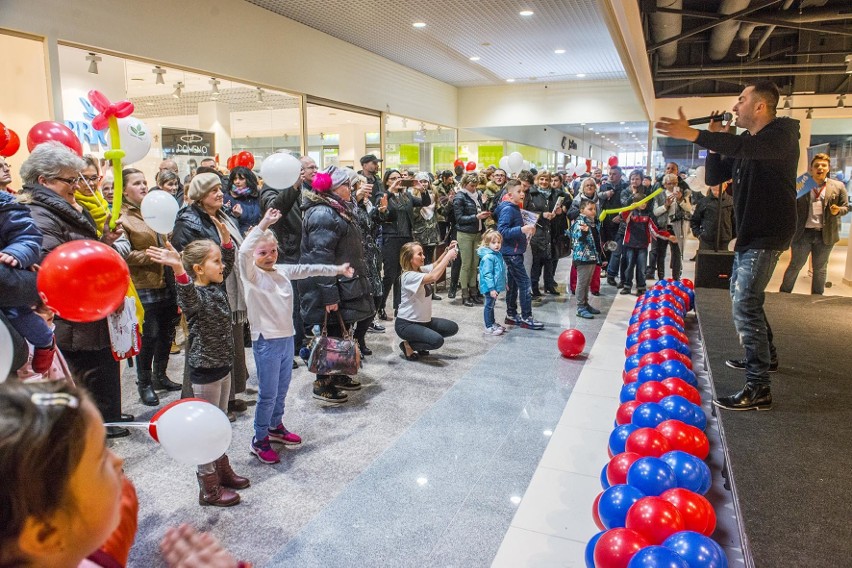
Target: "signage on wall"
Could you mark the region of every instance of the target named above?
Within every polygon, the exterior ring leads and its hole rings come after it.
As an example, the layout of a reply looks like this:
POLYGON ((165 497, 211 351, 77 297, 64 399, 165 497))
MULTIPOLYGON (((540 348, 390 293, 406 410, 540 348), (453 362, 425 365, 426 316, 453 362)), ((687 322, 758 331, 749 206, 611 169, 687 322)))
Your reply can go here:
POLYGON ((77 137, 82 143, 87 144, 91 147, 91 151, 99 151, 98 146, 107 147, 106 137, 107 133, 106 129, 100 131, 96 130, 92 127, 91 120, 98 114, 87 99, 80 97, 79 100, 83 108, 83 115, 85 120, 74 121, 66 120, 65 125, 74 132, 77 137))
POLYGON ((164 157, 176 155, 206 157, 208 156, 213 157, 215 150, 215 133, 202 131, 170 128, 162 127, 161 132, 162 149, 164 157))

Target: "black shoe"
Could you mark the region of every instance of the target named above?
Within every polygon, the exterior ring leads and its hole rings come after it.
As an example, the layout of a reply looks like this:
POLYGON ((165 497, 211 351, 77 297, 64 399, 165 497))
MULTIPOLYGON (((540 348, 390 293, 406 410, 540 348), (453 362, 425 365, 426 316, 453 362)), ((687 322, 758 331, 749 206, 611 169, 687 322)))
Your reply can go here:
POLYGON ((173 392, 182 390, 182 385, 171 381, 165 373, 165 371, 155 371, 152 379, 152 383, 155 391, 156 390, 173 392))
POLYGON ((592 296, 600 296, 600 292, 590 291, 592 292, 590 292, 592 296))
MULTIPOLYGON (((735 369, 742 370, 746 370, 746 359, 740 359, 737 360, 733 359, 729 359, 724 363, 729 367, 735 369)), ((774 373, 778 371, 778 362, 779 361, 775 360, 770 362, 769 372, 774 373)))
POLYGON ((466 298, 463 299, 463 306, 468 307, 473 307, 476 305, 475 304, 471 299, 466 297, 466 298))
POLYGON ((235 399, 228 402, 228 410, 232 412, 245 412, 248 407, 246 401, 239 399, 235 399))
POLYGON ((142 403, 147 406, 157 406, 160 404, 159 399, 154 390, 152 382, 152 371, 145 371, 139 370, 137 373, 137 380, 138 392, 142 403))
POLYGON ((548 295, 559 296, 562 294, 557 290, 555 289, 547 289, 545 290, 548 295))
POLYGON ((542 296, 541 292, 537 289, 533 289, 531 295, 532 298, 537 299, 541 298, 542 296))
POLYGON ((641 296, 643 294, 647 291, 645 287, 638 287, 637 290, 636 294, 637 296, 641 296))
POLYGON ((373 333, 384 333, 386 329, 385 326, 383 326, 373 321, 368 328, 367 331, 373 333))
POLYGON ((433 300, 437 301, 441 301, 442 299, 442 297, 437 295, 433 293, 432 298, 433 300))
POLYGON ((107 436, 108 439, 122 438, 130 435, 130 430, 126 428, 122 427, 112 426, 106 426, 107 436))
POLYGON ((416 353, 421 357, 428 356, 430 355, 430 351, 426 350, 420 350, 416 353))
POLYGON ((625 286, 620 288, 619 294, 624 295, 629 295, 631 291, 632 290, 628 287, 625 286))
POLYGON ((471 300, 474 304, 479 305, 484 305, 484 299, 482 296, 476 295, 471 297, 471 300))
POLYGON ((119 418, 118 421, 123 422, 132 422, 136 420, 135 416, 130 414, 122 413, 119 418))
POLYGON ((373 354, 373 352, 370 348, 365 345, 358 346, 360 351, 363 356, 368 356, 373 354))
POLYGON ((378 316, 380 320, 385 321, 390 321, 391 318, 388 317, 386 312, 384 308, 383 308, 378 311, 378 316))
POLYGON ((731 396, 723 397, 713 400, 713 404, 718 407, 729 410, 741 411, 752 410, 770 410, 772 405, 772 397, 769 385, 761 385, 751 382, 747 382, 744 388, 739 392, 731 396))
POLYGON ((348 398, 346 393, 342 392, 332 385, 320 386, 313 386, 313 398, 326 402, 338 404, 347 402, 348 398))
POLYGON ((447 295, 449 299, 455 299, 456 297, 456 290, 451 289, 448 293, 447 295))
POLYGON ((412 361, 417 361, 419 358, 419 354, 409 345, 407 341, 402 341, 399 345, 401 351, 403 355, 407 360, 412 361))
POLYGON ((298 363, 294 360, 293 359, 292 368, 293 369, 297 369, 298 367, 298 363))
POLYGON ((618 284, 614 277, 608 276, 607 276, 606 280, 607 284, 611 286, 618 287, 618 284))
POLYGON ((356 379, 346 375, 335 375, 333 378, 333 386, 340 390, 353 391, 361 390, 362 386, 362 383, 356 379))

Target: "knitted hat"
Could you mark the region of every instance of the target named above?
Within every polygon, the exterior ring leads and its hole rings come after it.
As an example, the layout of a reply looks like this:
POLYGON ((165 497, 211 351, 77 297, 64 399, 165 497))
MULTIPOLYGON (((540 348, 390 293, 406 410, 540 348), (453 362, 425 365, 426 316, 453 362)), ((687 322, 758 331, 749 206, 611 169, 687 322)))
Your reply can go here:
POLYGON ((201 173, 193 177, 189 185, 188 194, 190 201, 195 202, 202 200, 206 195, 218 187, 221 187, 221 178, 217 175, 213 173, 201 173))
POLYGON ((312 183, 312 188, 318 192, 332 191, 344 184, 350 183, 350 177, 346 169, 336 167, 332 165, 328 167, 325 171, 317 174, 312 183))
POLYGON ((415 180, 420 181, 430 181, 430 178, 428 173, 424 172, 421 172, 417 174, 416 173, 415 180))

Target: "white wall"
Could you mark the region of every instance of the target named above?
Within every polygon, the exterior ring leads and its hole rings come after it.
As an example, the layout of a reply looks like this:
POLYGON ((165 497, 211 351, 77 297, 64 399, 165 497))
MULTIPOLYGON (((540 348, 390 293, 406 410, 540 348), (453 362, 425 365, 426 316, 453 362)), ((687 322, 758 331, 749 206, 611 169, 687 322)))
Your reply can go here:
POLYGON ((0 12, 0 27, 45 37, 49 40, 72 43, 195 70, 213 72, 219 76, 312 95, 372 109, 391 112, 444 125, 455 125, 457 115, 456 88, 249 3, 235 0, 206 0, 202 2, 178 2, 167 0, 89 0, 74 3, 64 0, 3 0, 0 12), (231 46, 228 42, 231 32, 239 32, 240 44, 231 46))

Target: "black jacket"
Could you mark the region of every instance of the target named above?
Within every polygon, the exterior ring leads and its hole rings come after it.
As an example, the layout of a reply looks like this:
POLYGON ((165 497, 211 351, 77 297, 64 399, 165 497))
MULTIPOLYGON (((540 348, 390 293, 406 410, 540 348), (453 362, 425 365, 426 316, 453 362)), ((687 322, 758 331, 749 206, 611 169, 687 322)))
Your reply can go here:
POLYGON ((381 214, 382 224, 382 237, 402 237, 411 239, 413 234, 414 212, 415 207, 427 206, 431 204, 430 192, 424 192, 420 197, 416 197, 407 192, 393 193, 387 192, 388 200, 387 212, 381 214))
MULTIPOLYGON (((629 187, 627 182, 623 178, 616 184, 608 182, 601 185, 598 195, 599 197, 599 213, 604 210, 611 209, 616 209, 622 207, 621 196, 624 189, 629 187), (608 191, 614 191, 611 196, 604 198, 602 194, 608 191)), ((601 224, 601 240, 605 242, 609 241, 616 240, 619 232, 620 223, 616 221, 617 215, 608 215, 601 224)))
POLYGON ((375 311, 371 288, 368 278, 360 232, 353 217, 348 219, 327 203, 327 198, 312 192, 304 192, 302 203, 303 217, 301 247, 301 264, 325 264, 338 265, 347 262, 353 267, 355 274, 350 278, 344 276, 312 277, 298 281, 301 317, 306 325, 321 325, 325 315, 325 306, 338 304, 338 310, 346 323, 352 323, 372 316, 375 311))
POLYGON ((262 215, 270 208, 279 209, 283 217, 270 228, 277 237, 279 254, 278 263, 287 264, 296 264, 300 262, 302 229, 301 190, 293 187, 284 189, 277 189, 264 186, 260 196, 262 215))
POLYGON ((481 200, 479 204, 464 191, 458 191, 453 200, 452 207, 454 215, 456 231, 464 233, 473 234, 481 232, 481 226, 484 227, 484 223, 475 216, 484 210, 481 200))
POLYGON ((733 199, 725 192, 721 192, 721 209, 722 213, 720 222, 718 213, 720 209, 720 199, 710 195, 703 197, 693 211, 690 223, 693 234, 706 243, 715 247, 717 239, 717 226, 719 230, 719 241, 723 247, 735 237, 734 226, 733 199))
POLYGON ((745 251, 751 249, 785 250, 790 246, 796 227, 796 172, 799 156, 799 121, 789 118, 776 118, 753 136, 747 131, 739 135, 728 133, 701 131, 695 143, 717 153, 709 153, 706 162, 706 184, 713 186, 733 178, 733 195, 737 241, 735 251, 745 251))
POLYGON ((196 204, 192 204, 179 211, 172 236, 171 242, 176 250, 181 251, 190 243, 195 240, 210 239, 218 245, 220 245, 220 237, 217 229, 210 218, 211 217, 196 204))
POLYGON ((530 245, 533 251, 537 255, 542 255, 547 258, 550 258, 551 233, 551 220, 545 219, 542 213, 552 211, 555 201, 552 195, 550 188, 543 190, 534 184, 525 198, 524 209, 539 214, 536 224, 537 230, 530 240, 530 245))

